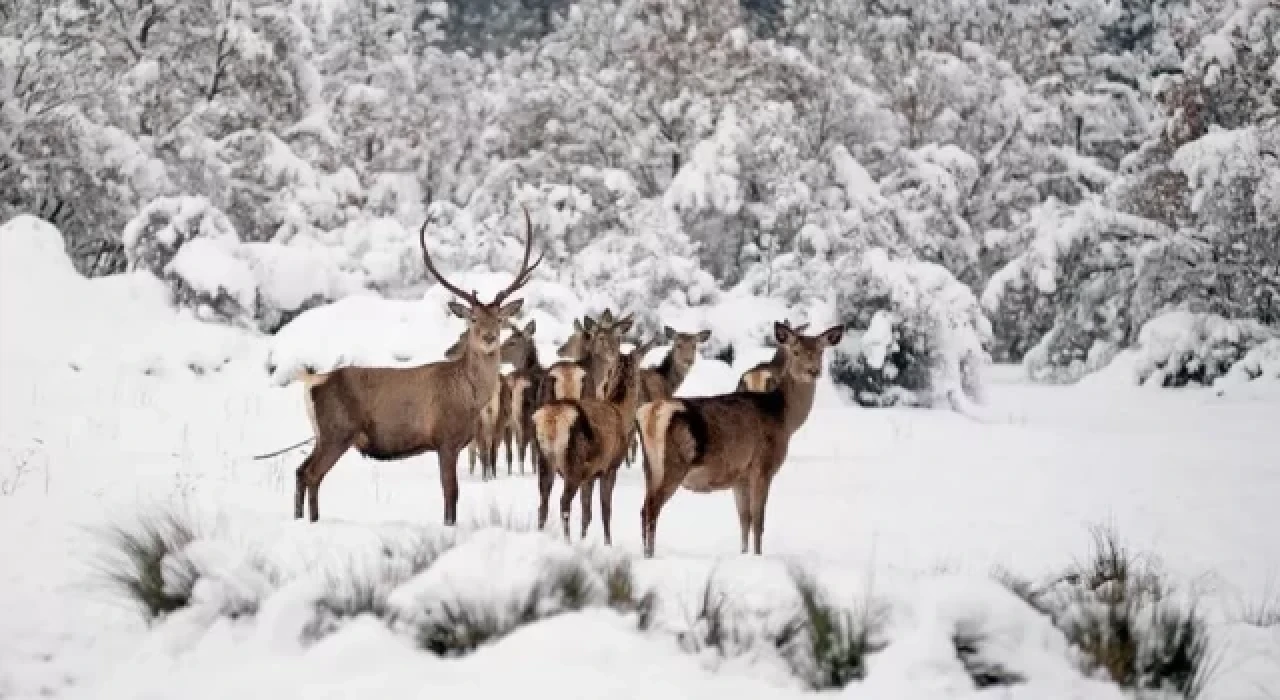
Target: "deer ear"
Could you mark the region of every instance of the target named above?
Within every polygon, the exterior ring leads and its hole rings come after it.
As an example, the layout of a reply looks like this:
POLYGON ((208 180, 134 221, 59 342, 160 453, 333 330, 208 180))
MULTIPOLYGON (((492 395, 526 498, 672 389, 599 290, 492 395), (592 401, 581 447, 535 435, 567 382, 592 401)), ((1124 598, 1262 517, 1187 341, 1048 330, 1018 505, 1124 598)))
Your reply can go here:
POLYGON ((581 320, 575 318, 573 324, 573 330, 578 333, 584 333, 585 329, 581 320))
POLYGON ((823 332, 821 337, 828 346, 838 346, 842 339, 844 334, 844 329, 843 325, 836 325, 823 332))
POLYGON ((508 319, 518 314, 523 305, 524 301, 523 299, 518 299, 505 305, 498 310, 498 316, 503 319, 508 319))
POLYGON ((530 320, 526 326, 524 330, 523 334, 527 336, 531 336, 535 333, 536 325, 536 320, 530 320))
POLYGON ((596 326, 596 321, 590 317, 586 316, 583 321, 582 325, 584 332, 590 332, 594 330, 596 326))
POLYGON ((449 310, 456 316, 464 320, 472 320, 472 313, 469 307, 457 301, 449 301, 448 306, 449 310))
POLYGON ((673 328, 668 325, 663 325, 663 334, 662 338, 665 340, 669 340, 675 337, 676 333, 673 328))
POLYGON ((613 315, 611 309, 606 309, 600 317, 600 323, 603 325, 610 325, 613 320, 613 315))
POLYGON ((709 340, 712 332, 708 329, 702 331, 697 334, 697 343, 704 343, 709 340))
POLYGON ((789 345, 795 338, 795 331, 789 325, 784 322, 775 322, 774 330, 775 332, 775 339, 779 345, 789 345))

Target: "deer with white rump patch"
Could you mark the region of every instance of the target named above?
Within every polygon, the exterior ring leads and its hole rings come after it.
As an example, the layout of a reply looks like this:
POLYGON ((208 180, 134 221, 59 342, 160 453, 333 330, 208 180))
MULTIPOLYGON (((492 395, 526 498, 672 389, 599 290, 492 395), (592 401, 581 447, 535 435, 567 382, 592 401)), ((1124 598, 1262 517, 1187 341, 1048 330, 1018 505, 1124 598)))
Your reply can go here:
POLYGON ((560 512, 566 539, 569 535, 569 519, 573 496, 580 493, 582 516, 582 537, 586 536, 591 519, 592 494, 596 480, 601 482, 601 518, 606 545, 611 545, 611 522, 612 496, 618 470, 626 453, 638 397, 639 364, 653 345, 647 342, 618 357, 613 369, 602 381, 600 397, 554 400, 539 408, 533 415, 536 437, 543 464, 539 474, 539 527, 544 527, 548 514, 550 495, 555 476, 560 476, 563 482, 560 512))
POLYGON ((838 344, 843 336, 843 328, 837 325, 815 336, 802 336, 785 323, 775 323, 775 336, 784 358, 772 389, 761 392, 738 392, 716 396, 665 400, 643 404, 636 413, 645 455, 646 490, 641 516, 645 557, 654 556, 657 520, 662 507, 680 487, 699 493, 733 489, 739 517, 742 553, 747 553, 749 531, 753 537, 753 552, 760 555, 766 505, 771 482, 784 462, 792 435, 803 425, 812 407, 816 380, 821 374, 825 349, 838 344))
POLYGON ((512 282, 486 304, 473 291, 469 293, 450 283, 434 266, 425 242, 429 218, 419 233, 425 268, 445 288, 464 302, 450 301, 449 310, 466 322, 465 343, 457 357, 414 367, 402 368, 344 367, 322 375, 304 371, 301 376, 316 437, 313 450, 296 472, 295 518, 302 518, 305 493, 311 522, 319 518, 318 491, 323 478, 352 446, 365 457, 381 460, 397 460, 433 451, 438 455, 444 506, 444 525, 455 525, 458 494, 457 459, 463 447, 472 441, 481 411, 491 399, 499 382, 499 342, 502 325, 519 312, 523 300, 503 303, 526 284, 543 257, 529 265, 533 234, 529 213, 525 209, 526 241, 521 265, 512 282))

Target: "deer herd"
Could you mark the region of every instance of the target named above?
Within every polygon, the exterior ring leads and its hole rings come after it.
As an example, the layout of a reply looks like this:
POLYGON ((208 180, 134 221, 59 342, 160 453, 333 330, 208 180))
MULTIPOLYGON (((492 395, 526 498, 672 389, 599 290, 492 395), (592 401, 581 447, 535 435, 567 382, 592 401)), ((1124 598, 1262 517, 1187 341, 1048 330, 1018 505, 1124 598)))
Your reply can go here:
POLYGON ((471 472, 479 460, 483 480, 496 477, 499 445, 505 446, 508 475, 530 462, 538 478, 538 527, 545 527, 554 481, 562 480, 559 515, 567 538, 574 495, 580 497, 582 537, 589 531, 595 483, 600 484, 600 515, 606 544, 611 544, 612 491, 622 464, 632 465, 641 450, 645 487, 641 519, 645 557, 654 555, 657 520, 664 505, 680 487, 700 493, 732 489, 738 510, 742 552, 760 553, 769 488, 786 456, 791 436, 803 425, 811 409, 825 350, 839 343, 844 331, 839 325, 812 336, 784 321, 775 323, 776 356, 744 373, 733 393, 692 398, 675 398, 710 332, 679 333, 665 326, 662 335, 621 350, 634 324, 631 315, 617 317, 609 310, 574 321, 572 336, 557 350, 561 358, 544 368, 534 341, 536 322, 516 323, 523 300, 506 301, 526 284, 543 257, 529 264, 534 236, 528 210, 524 211, 526 237, 521 265, 511 282, 488 303, 449 282, 433 264, 425 239, 429 220, 419 233, 425 270, 455 297, 448 309, 465 322, 465 329, 443 360, 413 367, 343 367, 327 373, 299 373, 315 438, 313 450, 297 469, 294 516, 302 519, 305 501, 311 522, 319 518, 319 484, 351 446, 368 459, 397 460, 433 451, 438 455, 446 525, 456 525, 458 493, 457 461, 463 449, 468 449, 471 472), (658 366, 642 367, 646 355, 661 341, 672 345, 658 366), (514 367, 508 374, 499 372, 504 362, 514 367))

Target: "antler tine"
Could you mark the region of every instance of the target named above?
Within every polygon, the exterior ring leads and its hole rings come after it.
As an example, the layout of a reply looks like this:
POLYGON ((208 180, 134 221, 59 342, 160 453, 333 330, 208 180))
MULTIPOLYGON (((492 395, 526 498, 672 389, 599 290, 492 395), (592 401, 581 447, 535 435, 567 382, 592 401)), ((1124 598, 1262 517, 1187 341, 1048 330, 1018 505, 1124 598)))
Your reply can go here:
POLYGON ((521 202, 520 206, 522 210, 526 226, 526 241, 521 266, 511 284, 496 295, 492 303, 494 305, 500 304, 512 294, 527 284, 533 271, 542 261, 545 255, 545 249, 531 267, 529 263, 532 250, 533 237, 533 229, 530 215, 525 205, 521 202))
POLYGON ((426 232, 428 225, 432 222, 432 217, 428 217, 421 227, 419 237, 423 255, 424 264, 429 273, 443 286, 455 295, 465 300, 475 307, 481 305, 475 293, 469 293, 461 289, 450 282, 440 273, 434 265, 429 253, 426 243, 426 232))

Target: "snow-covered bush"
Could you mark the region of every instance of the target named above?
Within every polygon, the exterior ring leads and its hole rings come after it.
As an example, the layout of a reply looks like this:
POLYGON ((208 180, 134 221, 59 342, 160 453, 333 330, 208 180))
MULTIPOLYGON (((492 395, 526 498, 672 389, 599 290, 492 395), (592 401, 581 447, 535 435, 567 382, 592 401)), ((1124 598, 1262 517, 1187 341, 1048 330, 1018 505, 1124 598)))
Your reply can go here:
MULTIPOLYGON (((1277 333, 1255 321, 1228 319, 1213 314, 1175 311, 1158 316, 1145 324, 1139 334, 1135 367, 1135 380, 1141 384, 1160 387, 1181 387, 1190 384, 1209 386, 1225 375, 1255 348, 1270 343, 1272 347, 1277 341, 1277 333)), ((1259 372, 1266 371, 1263 355, 1250 358, 1259 372)), ((1248 372, 1248 366, 1240 371, 1248 372)))
POLYGON ((1276 338, 1255 346, 1242 357, 1216 382, 1214 386, 1236 385, 1256 380, 1270 381, 1280 383, 1280 338, 1276 338))
POLYGON ((918 405, 936 405, 983 399, 983 371, 990 361, 991 327, 972 292, 941 265, 891 256, 882 249, 873 249, 862 255, 847 257, 838 263, 837 310, 843 320, 864 331, 861 349, 856 355, 837 348, 833 364, 833 375, 837 382, 851 389, 854 399, 864 405, 890 405, 903 402, 918 405))
POLYGON ((273 332, 298 313, 320 303, 336 299, 356 291, 361 286, 351 275, 341 272, 332 255, 319 247, 289 246, 273 243, 242 243, 227 217, 204 197, 181 196, 156 199, 124 229, 123 240, 131 269, 149 271, 169 286, 174 304, 193 310, 198 318, 273 332))

